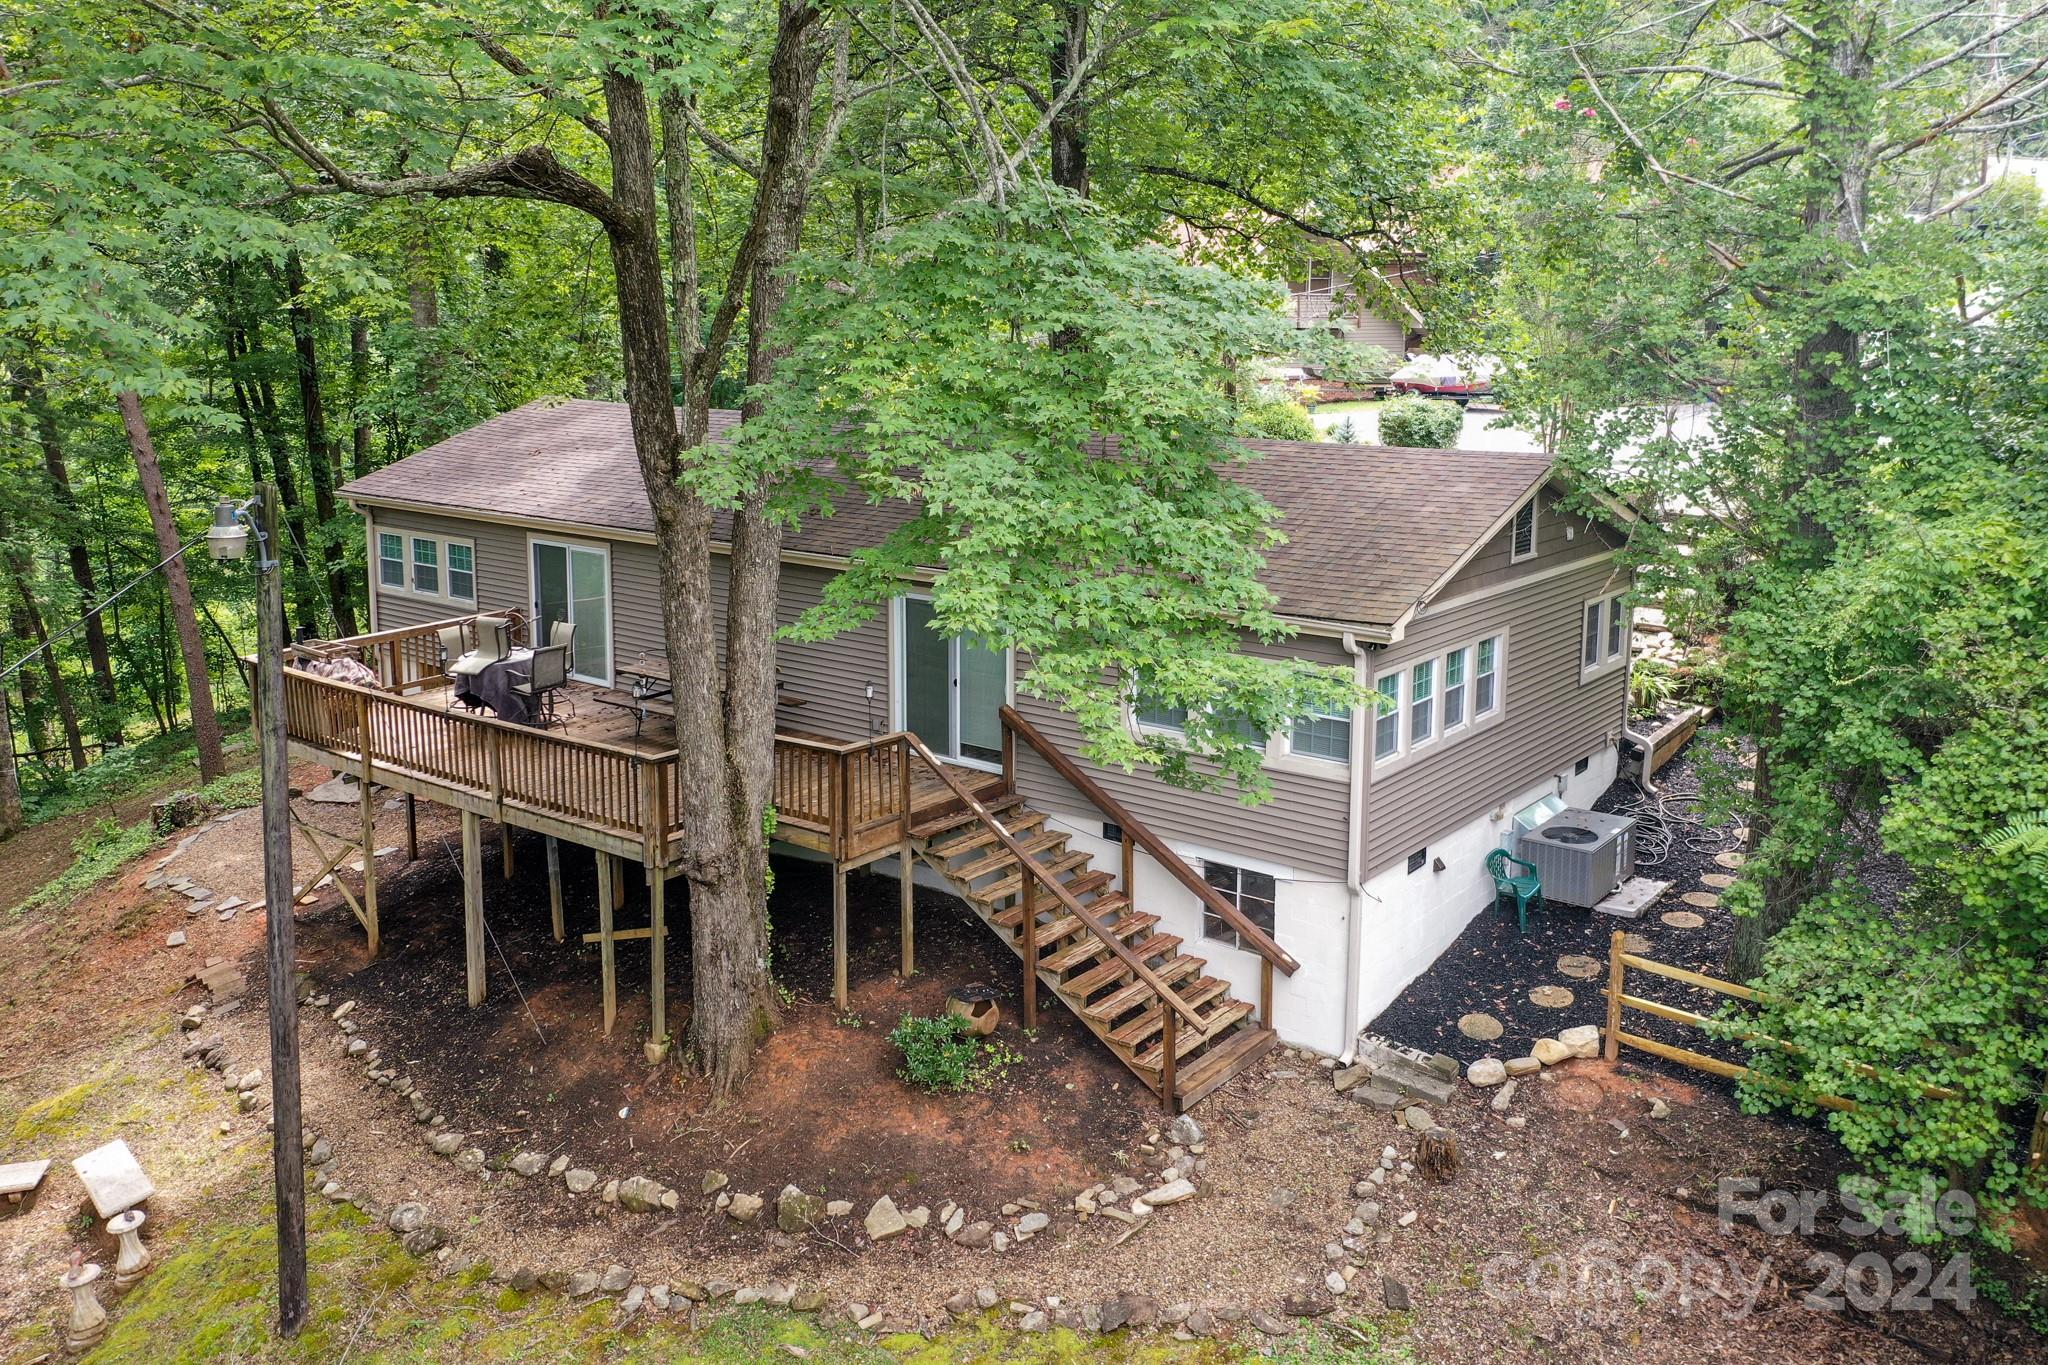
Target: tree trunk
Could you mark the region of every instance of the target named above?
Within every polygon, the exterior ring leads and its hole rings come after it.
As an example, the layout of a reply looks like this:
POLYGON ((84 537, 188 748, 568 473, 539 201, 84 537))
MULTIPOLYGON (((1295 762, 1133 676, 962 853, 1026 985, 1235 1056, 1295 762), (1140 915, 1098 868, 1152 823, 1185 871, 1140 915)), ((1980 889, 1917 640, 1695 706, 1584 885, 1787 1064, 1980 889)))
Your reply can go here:
MULTIPOLYGON (((1090 194, 1086 103, 1079 92, 1055 117, 1048 130, 1053 183, 1085 199, 1090 194)), ((1088 0, 1058 0, 1059 27, 1049 51, 1048 98, 1056 98, 1071 79, 1073 71, 1086 60, 1090 14, 1088 0)))
POLYGON ((0 840, 4 840, 25 827, 26 819, 21 798, 19 775, 8 693, 4 680, 0 680, 0 840))
POLYGON ((118 395, 118 404, 161 556, 167 560, 162 570, 184 666, 192 724, 202 780, 211 781, 225 774, 221 729, 215 711, 206 658, 197 623, 190 583, 179 551, 181 542, 165 489, 161 469, 138 393, 125 389, 118 395))
MULTIPOLYGON (((85 541, 83 516, 68 472, 68 461, 60 429, 39 369, 25 368, 19 386, 22 400, 33 417, 63 529, 69 570, 80 597, 80 611, 88 611, 99 603, 99 595, 88 546, 85 541)), ((105 627, 99 614, 86 615, 83 630, 94 681, 93 694, 97 704, 94 731, 104 741, 118 742, 121 733, 117 691, 105 627)))
MULTIPOLYGON (((19 620, 34 648, 41 649, 39 662, 60 720, 73 771, 83 770, 87 762, 78 716, 56 652, 49 647, 49 635, 34 595, 33 567, 26 554, 17 549, 10 549, 7 556, 8 571, 20 601, 19 620)), ((12 540, 5 520, 0 518, 0 541, 12 540)))
MULTIPOLYGON (((250 462, 255 482, 262 482, 266 455, 270 476, 278 483, 289 530, 283 548, 293 569, 287 576, 300 625, 316 628, 320 617, 319 596, 309 555, 309 538, 289 449, 278 414, 273 387, 263 370, 266 359, 261 347, 261 329, 253 323, 235 325, 229 332, 229 356, 233 366, 235 403, 251 445, 250 462)), ((237 294, 233 304, 239 311, 242 302, 237 294)))
POLYGON ((337 636, 356 634, 352 592, 342 546, 333 539, 336 508, 334 492, 335 450, 331 447, 319 375, 315 320, 305 300, 306 282, 300 253, 291 251, 285 260, 285 285, 288 295, 288 318, 293 338, 302 420, 317 523, 313 535, 318 540, 329 604, 337 636))
POLYGON ((361 411, 368 382, 370 361, 368 320, 359 314, 350 320, 350 412, 353 419, 351 473, 356 480, 366 477, 371 471, 371 425, 363 419, 361 411))

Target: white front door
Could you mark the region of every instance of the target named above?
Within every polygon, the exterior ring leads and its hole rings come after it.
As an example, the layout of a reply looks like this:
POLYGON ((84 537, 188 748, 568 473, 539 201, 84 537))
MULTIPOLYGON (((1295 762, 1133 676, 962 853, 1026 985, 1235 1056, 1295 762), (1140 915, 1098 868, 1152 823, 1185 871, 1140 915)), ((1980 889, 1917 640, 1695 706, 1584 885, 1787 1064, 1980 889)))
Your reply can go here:
POLYGON ((933 629, 933 606, 927 597, 899 598, 898 673, 902 681, 897 718, 898 726, 915 734, 939 757, 992 770, 1000 768, 1002 736, 999 709, 1007 700, 1010 660, 1008 651, 989 648, 977 636, 943 636, 933 629))
POLYGON ((608 686, 611 680, 611 618, 609 600, 609 556, 605 547, 536 540, 531 542, 531 574, 533 621, 532 642, 537 646, 548 644, 556 622, 568 622, 574 625, 572 677, 595 684, 608 686))

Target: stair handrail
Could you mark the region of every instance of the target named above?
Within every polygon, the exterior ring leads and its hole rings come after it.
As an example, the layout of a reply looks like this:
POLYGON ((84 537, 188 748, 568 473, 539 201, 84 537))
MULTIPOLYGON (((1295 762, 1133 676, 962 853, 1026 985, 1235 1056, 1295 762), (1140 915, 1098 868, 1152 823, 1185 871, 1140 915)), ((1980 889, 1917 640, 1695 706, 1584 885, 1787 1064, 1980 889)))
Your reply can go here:
MULTIPOLYGON (((914 733, 902 732, 902 740, 997 837, 1019 863, 1020 877, 1031 876, 1048 889, 1066 910, 1079 918, 1138 978, 1146 983, 1165 1006, 1200 1031, 1205 1025, 1200 1015, 1124 944, 1061 883, 1036 862, 994 814, 960 782, 914 733)), ((1038 963, 1026 964, 1035 980, 1038 963)))
POLYGON ((1177 854, 1011 706, 1005 704, 998 709, 1003 725, 1023 737, 1057 773, 1089 799, 1099 810, 1197 896, 1206 909, 1229 924, 1243 942, 1279 970, 1290 976, 1297 971, 1301 963, 1204 880, 1177 854))

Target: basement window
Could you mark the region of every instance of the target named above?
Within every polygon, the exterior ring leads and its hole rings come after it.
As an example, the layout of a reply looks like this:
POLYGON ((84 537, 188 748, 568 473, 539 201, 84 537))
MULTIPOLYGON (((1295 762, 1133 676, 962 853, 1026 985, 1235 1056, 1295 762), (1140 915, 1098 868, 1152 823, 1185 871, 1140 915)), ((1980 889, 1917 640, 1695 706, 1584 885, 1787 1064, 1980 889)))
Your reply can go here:
MULTIPOLYGON (((1204 880, 1228 901, 1248 920, 1270 936, 1275 935, 1276 878, 1271 874, 1212 860, 1203 860, 1204 880)), ((1240 948, 1245 946, 1238 934, 1227 921, 1205 908, 1203 919, 1203 937, 1240 948)))
POLYGON ((1406 870, 1410 875, 1422 870, 1428 865, 1428 851, 1426 847, 1410 854, 1407 859, 1406 870))

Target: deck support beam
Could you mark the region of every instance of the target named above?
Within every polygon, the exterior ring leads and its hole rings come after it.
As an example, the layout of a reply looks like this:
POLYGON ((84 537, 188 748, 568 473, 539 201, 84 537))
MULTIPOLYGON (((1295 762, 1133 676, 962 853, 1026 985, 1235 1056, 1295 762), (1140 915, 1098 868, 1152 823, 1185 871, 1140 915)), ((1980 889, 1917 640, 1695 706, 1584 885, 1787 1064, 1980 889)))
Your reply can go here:
POLYGON ((464 918, 468 1004, 474 1007, 484 1002, 486 991, 483 910, 481 873, 480 816, 465 810, 462 815, 464 918))
POLYGON ((611 1034, 616 1012, 616 988, 614 928, 618 867, 618 859, 613 855, 601 852, 597 856, 599 864, 599 884, 598 897, 603 1026, 605 1037, 611 1034))
POLYGON ((374 958, 379 952, 380 938, 377 893, 377 865, 370 761, 365 757, 359 783, 360 835, 364 885, 362 916, 367 938, 367 951, 374 958))
POLYGON ((415 862, 419 858, 416 801, 415 793, 407 792, 404 797, 406 818, 407 854, 408 862, 415 862))
POLYGON ((654 867, 649 885, 650 941, 650 1033, 645 1052, 650 1063, 657 1063, 667 1055, 669 1045, 666 1026, 665 1003, 665 894, 666 874, 664 869, 654 867))
POLYGON ((565 936, 563 894, 561 878, 559 842, 556 836, 548 834, 545 838, 545 856, 549 887, 552 934, 555 942, 562 943, 565 936))
POLYGON ((915 864, 910 842, 906 839, 898 856, 899 874, 901 957, 901 975, 907 979, 915 973, 914 911, 914 878, 915 864))
POLYGON ((499 824, 499 836, 501 859, 501 875, 508 883, 514 877, 514 857, 511 836, 511 826, 501 820, 499 824))
POLYGON ((832 882, 833 994, 835 1005, 843 1013, 848 1005, 847 886, 847 874, 843 863, 835 860, 833 864, 832 882))

